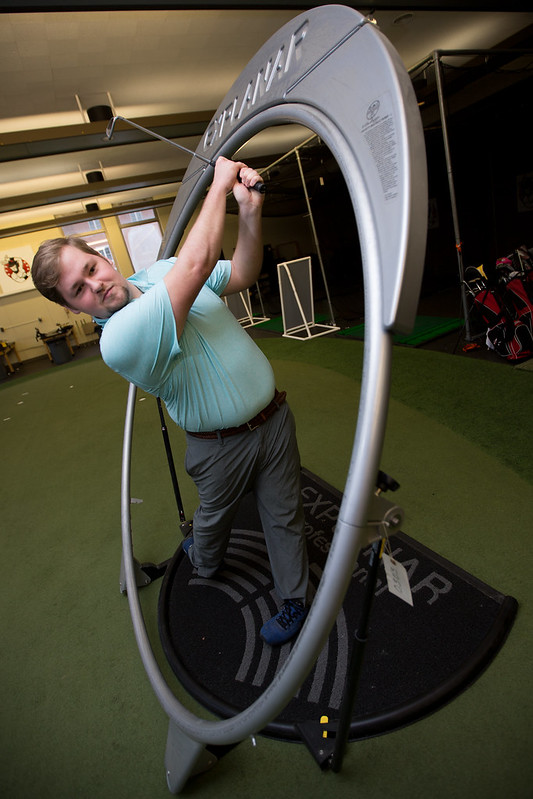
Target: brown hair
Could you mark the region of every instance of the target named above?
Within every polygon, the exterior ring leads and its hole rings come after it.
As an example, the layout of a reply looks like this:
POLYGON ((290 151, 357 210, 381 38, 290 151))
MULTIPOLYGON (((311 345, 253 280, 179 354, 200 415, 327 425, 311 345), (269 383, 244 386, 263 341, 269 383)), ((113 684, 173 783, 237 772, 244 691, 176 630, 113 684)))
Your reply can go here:
POLYGON ((87 244, 83 238, 69 236, 69 237, 49 239, 41 243, 32 263, 31 274, 35 286, 44 297, 63 306, 68 305, 56 287, 60 277, 60 259, 62 250, 66 246, 72 246, 88 254, 100 256, 98 252, 87 244))

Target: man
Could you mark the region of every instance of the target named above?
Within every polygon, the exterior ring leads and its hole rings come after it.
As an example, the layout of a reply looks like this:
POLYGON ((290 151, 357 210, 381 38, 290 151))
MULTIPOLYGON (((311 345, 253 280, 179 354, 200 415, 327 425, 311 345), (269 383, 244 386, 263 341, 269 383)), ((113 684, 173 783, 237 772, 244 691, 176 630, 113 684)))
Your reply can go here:
POLYGON ((276 392, 272 368, 263 354, 227 308, 221 297, 248 288, 258 279, 263 255, 261 218, 263 195, 251 189, 260 178, 255 170, 222 157, 216 161, 213 181, 197 218, 175 259, 163 260, 127 279, 80 238, 55 239, 42 243, 32 264, 32 278, 43 295, 75 312, 89 313, 103 328, 100 344, 103 360, 127 380, 164 400, 171 418, 187 432, 186 469, 198 488, 199 504, 193 519, 193 535, 183 541, 183 548, 200 576, 211 578, 221 565, 231 530, 232 521, 240 501, 249 490, 254 491, 264 531, 276 591, 282 602, 281 610, 261 628, 261 637, 271 645, 282 644, 297 635, 305 619, 308 570, 300 489, 300 465, 293 418, 283 393, 276 392), (226 195, 232 191, 239 207, 237 244, 231 261, 219 261, 226 213, 226 195))

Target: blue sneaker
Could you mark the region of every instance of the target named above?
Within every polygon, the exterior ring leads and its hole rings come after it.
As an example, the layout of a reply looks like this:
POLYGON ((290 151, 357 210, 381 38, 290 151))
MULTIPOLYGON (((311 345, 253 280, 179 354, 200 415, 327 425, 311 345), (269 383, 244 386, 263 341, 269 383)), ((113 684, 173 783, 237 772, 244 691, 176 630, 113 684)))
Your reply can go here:
POLYGON ((270 645, 280 645, 285 643, 297 635, 302 626, 308 611, 304 604, 297 600, 291 599, 287 599, 278 613, 267 622, 263 626, 260 631, 260 635, 265 642, 270 645))
POLYGON ((183 551, 188 558, 191 564, 197 571, 198 575, 204 578, 209 579, 213 578, 218 575, 219 571, 223 568, 223 563, 213 567, 198 567, 194 562, 194 556, 193 535, 189 534, 182 542, 181 546, 183 551))
POLYGON ((190 553, 191 548, 193 544, 193 535, 188 535, 182 542, 182 549, 185 554, 191 559, 192 552, 190 553))

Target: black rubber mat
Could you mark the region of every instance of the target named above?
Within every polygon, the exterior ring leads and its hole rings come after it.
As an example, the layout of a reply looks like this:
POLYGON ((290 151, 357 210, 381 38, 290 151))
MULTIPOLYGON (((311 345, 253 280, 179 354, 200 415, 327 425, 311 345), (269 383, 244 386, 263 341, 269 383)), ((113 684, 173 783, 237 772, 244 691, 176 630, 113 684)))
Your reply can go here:
MULTIPOLYGON (((513 622, 517 607, 516 600, 499 593, 401 532, 391 538, 392 555, 407 569, 413 598, 413 607, 388 591, 382 563, 374 598, 367 643, 350 733, 351 740, 389 732, 430 713, 450 700, 479 676, 497 652, 513 622)), ((230 717, 256 700, 275 675, 291 647, 272 648, 264 644, 258 634, 261 624, 278 610, 254 498, 250 495, 242 504, 235 522, 223 569, 212 580, 200 579, 179 547, 164 576, 159 603, 159 626, 163 647, 174 672, 191 695, 220 717, 230 717)), ((263 733, 277 737, 301 740, 299 725, 327 716, 331 721, 338 717, 353 637, 358 625, 370 549, 361 552, 342 608, 326 645, 299 692, 263 733)), ((302 493, 306 513, 311 585, 315 590, 322 573, 341 499, 340 493, 304 469, 302 476, 302 493)))

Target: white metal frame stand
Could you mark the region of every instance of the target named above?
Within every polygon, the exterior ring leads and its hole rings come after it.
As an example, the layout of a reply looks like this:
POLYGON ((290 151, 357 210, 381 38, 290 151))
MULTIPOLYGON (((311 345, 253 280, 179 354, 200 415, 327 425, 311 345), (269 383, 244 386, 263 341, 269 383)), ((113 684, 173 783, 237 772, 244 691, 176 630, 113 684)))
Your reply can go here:
POLYGON ((254 315, 252 307, 252 303, 249 289, 233 294, 225 296, 224 300, 227 306, 237 319, 242 326, 246 328, 269 320, 271 318, 267 316, 266 317, 259 286, 256 282, 258 295, 261 306, 262 316, 254 315))
POLYGON ((341 329, 334 324, 317 324, 315 320, 311 263, 310 255, 302 258, 280 263, 277 265, 280 296, 281 300, 284 337, 303 339, 308 339, 327 334, 341 329))

